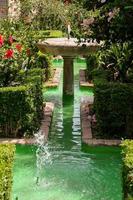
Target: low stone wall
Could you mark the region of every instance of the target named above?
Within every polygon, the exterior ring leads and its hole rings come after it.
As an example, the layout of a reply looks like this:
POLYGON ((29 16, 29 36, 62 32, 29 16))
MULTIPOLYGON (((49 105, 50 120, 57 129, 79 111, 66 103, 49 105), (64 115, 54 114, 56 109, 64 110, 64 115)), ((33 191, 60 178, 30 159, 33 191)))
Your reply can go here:
POLYGON ((0 140, 0 144, 9 144, 7 143, 14 144, 35 144, 35 139, 33 138, 27 139, 23 138, 25 139, 16 139, 8 138, 4 139, 6 138, 1 138, 0 140))
POLYGON ((81 122, 82 136, 82 141, 84 142, 89 139, 92 139, 91 123, 91 116, 89 114, 89 110, 88 103, 82 103, 80 108, 81 118, 81 122))
POLYGON ((79 74, 80 78, 79 76, 80 82, 80 86, 83 87, 89 87, 93 88, 94 86, 94 84, 90 82, 86 79, 86 70, 84 69, 80 69, 79 74))
POLYGON ((101 145, 112 146, 116 146, 120 145, 121 141, 122 140, 113 140, 101 139, 97 139, 93 137, 92 132, 92 127, 91 129, 92 122, 92 120, 94 124, 95 122, 95 118, 94 120, 90 114, 90 108, 91 104, 88 102, 89 103, 85 102, 84 102, 82 103, 81 104, 80 109, 81 123, 82 137, 82 141, 84 144, 93 145, 101 145))
POLYGON ((60 82, 61 74, 62 69, 58 68, 56 68, 54 72, 54 74, 52 78, 52 79, 45 83, 45 87, 58 87, 60 82))
POLYGON ((54 104, 50 102, 46 102, 46 106, 44 108, 44 120, 43 118, 40 130, 42 133, 43 135, 44 133, 45 139, 46 140, 48 140, 48 136, 50 128, 50 127, 52 120, 53 113, 54 109, 54 104))

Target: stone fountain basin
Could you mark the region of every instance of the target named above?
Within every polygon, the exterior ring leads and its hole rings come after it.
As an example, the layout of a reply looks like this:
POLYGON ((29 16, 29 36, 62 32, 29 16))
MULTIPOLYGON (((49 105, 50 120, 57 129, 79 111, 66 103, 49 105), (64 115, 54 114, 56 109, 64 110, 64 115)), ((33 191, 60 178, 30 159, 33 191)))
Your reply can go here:
POLYGON ((91 53, 95 52, 101 47, 101 43, 99 44, 96 42, 92 42, 86 43, 88 42, 81 43, 79 44, 77 39, 75 38, 70 38, 69 40, 66 38, 51 38, 44 41, 38 43, 38 48, 39 48, 41 52, 51 54, 56 56, 58 55, 71 57, 82 56, 86 56, 90 54, 91 53))

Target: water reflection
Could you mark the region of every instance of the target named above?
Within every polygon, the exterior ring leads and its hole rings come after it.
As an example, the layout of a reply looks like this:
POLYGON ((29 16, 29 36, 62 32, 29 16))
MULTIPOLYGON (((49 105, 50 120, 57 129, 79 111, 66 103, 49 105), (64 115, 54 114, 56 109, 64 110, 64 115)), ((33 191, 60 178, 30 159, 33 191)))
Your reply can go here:
POLYGON ((63 135, 62 139, 63 145, 66 150, 70 150, 73 146, 74 145, 73 140, 73 133, 72 135, 73 129, 73 119, 74 105, 73 107, 74 103, 74 97, 72 96, 67 95, 63 95, 63 135))

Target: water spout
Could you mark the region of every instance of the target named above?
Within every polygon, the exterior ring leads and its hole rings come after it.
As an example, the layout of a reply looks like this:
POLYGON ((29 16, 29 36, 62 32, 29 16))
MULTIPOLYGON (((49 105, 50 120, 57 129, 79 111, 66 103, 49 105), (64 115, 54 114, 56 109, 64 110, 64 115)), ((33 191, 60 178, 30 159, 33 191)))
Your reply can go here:
POLYGON ((36 143, 37 147, 36 154, 36 164, 37 170, 36 181, 36 185, 39 185, 41 173, 44 168, 46 164, 52 164, 51 152, 50 154, 49 149, 49 148, 47 140, 44 133, 41 131, 40 131, 36 134, 35 135, 36 143))
POLYGON ((69 41, 70 38, 71 28, 70 23, 68 23, 67 28, 67 35, 69 41))

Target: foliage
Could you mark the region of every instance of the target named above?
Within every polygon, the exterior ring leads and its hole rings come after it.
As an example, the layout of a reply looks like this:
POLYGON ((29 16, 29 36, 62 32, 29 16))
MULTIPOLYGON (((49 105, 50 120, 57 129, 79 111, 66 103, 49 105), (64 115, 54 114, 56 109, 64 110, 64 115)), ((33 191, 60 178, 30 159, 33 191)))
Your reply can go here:
POLYGON ((133 199, 133 140, 126 140, 124 141, 123 141, 121 145, 123 149, 122 154, 123 152, 123 165, 124 163, 123 172, 124 186, 124 190, 125 198, 128 200, 133 199))
POLYGON ((52 67, 52 63, 50 55, 46 54, 43 54, 39 52, 38 59, 37 67, 40 67, 41 69, 45 69, 45 74, 44 72, 45 76, 44 82, 45 81, 46 81, 50 78, 51 74, 52 67))
POLYGON ((76 4, 76 3, 79 4, 80 3, 83 7, 84 8, 88 10, 95 10, 95 9, 100 7, 104 5, 106 2, 107 1, 104 1, 100 0, 102 1, 94 0, 76 0, 72 1, 76 4))
POLYGON ((34 2, 33 3, 33 8, 35 8, 34 13, 35 13, 34 16, 33 20, 35 25, 40 29, 44 30, 51 29, 58 30, 62 30, 65 28, 63 27, 66 22, 66 16, 64 6, 61 2, 53 0, 38 0, 34 2))
POLYGON ((98 40, 105 40, 107 44, 118 42, 123 42, 132 41, 133 27, 133 22, 132 24, 133 16, 133 9, 132 0, 124 1, 119 0, 116 0, 112 1, 105 1, 105 5, 103 5, 100 9, 100 13, 98 17, 96 17, 94 23, 92 24, 93 36, 95 38, 98 40))
POLYGON ((104 68, 96 68, 92 70, 92 77, 94 84, 104 83, 105 81, 105 84, 108 80, 108 71, 103 69, 104 68))
POLYGON ((108 72, 108 80, 111 81, 128 82, 132 82, 133 72, 132 73, 133 63, 133 43, 132 45, 133 25, 132 21, 133 19, 133 12, 132 0, 125 1, 117 0, 112 1, 108 0, 99 1, 97 0, 93 1, 83 0, 82 5, 86 7, 87 10, 93 9, 94 11, 92 21, 90 18, 88 21, 88 27, 86 27, 89 31, 82 29, 83 33, 82 35, 85 39, 90 37, 97 40, 97 41, 104 40, 105 43, 104 48, 99 55, 99 67, 102 68, 108 72), (85 30, 86 36, 84 33, 85 30))
POLYGON ((96 54, 92 54, 90 55, 86 58, 87 70, 87 76, 88 80, 92 80, 92 73, 95 68, 97 68, 98 64, 97 55, 96 54))
POLYGON ((115 81, 126 82, 130 81, 128 80, 129 72, 133 67, 133 53, 132 44, 126 42, 122 44, 112 44, 109 48, 102 51, 101 52, 99 58, 99 66, 106 70, 110 73, 110 81, 115 81))
POLYGON ((62 34, 62 32, 58 31, 34 31, 30 29, 26 29, 24 33, 20 31, 16 32, 16 36, 20 36, 16 38, 20 38, 23 42, 24 40, 24 45, 26 46, 27 52, 28 54, 26 59, 23 64, 23 68, 25 68, 27 70, 35 68, 40 68, 45 69, 45 78, 48 79, 51 75, 51 68, 52 64, 50 60, 51 60, 51 57, 49 55, 43 54, 39 52, 38 53, 38 49, 37 44, 39 39, 45 39, 42 37, 48 37, 55 36, 55 37, 62 34))
POLYGON ((31 14, 32 16, 32 4, 33 0, 20 0, 20 12, 21 10, 20 14, 20 18, 24 20, 25 21, 26 21, 26 17, 30 16, 31 14))
MULTIPOLYGON (((73 4, 68 4, 66 7, 66 13, 67 17, 65 18, 67 18, 66 25, 66 29, 65 29, 67 33, 67 26, 69 21, 71 28, 71 37, 75 37, 76 36, 77 38, 81 38, 80 37, 82 33, 83 25, 83 21, 84 19, 88 19, 90 17, 90 13, 88 12, 84 9, 78 4, 77 4, 71 3, 73 4)), ((84 36, 86 34, 85 32, 84 36)))
POLYGON ((0 35, 0 86, 7 86, 12 85, 15 78, 21 68, 26 56, 26 51, 22 45, 21 43, 15 43, 14 45, 14 40, 12 36, 11 35, 7 38, 2 35, 0 35))
POLYGON ((133 98, 133 93, 132 84, 112 83, 105 82, 101 82, 96 84, 95 83, 94 92, 95 97, 94 100, 94 105, 97 122, 98 133, 102 136, 109 138, 119 138, 123 137, 128 138, 128 137, 132 138, 133 134, 132 130, 133 130, 132 124, 133 120, 133 104, 132 106, 133 98))
MULTIPOLYGON (((0 65, 0 86, 8 86, 16 84, 14 80, 15 80, 18 75, 18 74, 21 69, 27 70, 40 67, 41 68, 46 68, 45 72, 46 78, 47 80, 51 75, 51 67, 50 56, 38 53, 37 43, 38 41, 38 35, 47 35, 47 31, 41 32, 39 32, 33 31, 27 28, 28 29, 24 29, 24 31, 15 31, 13 36, 11 35, 7 37, 7 41, 6 38, 7 32, 3 30, 2 32, 5 34, 5 38, 3 35, 0 35, 2 44, 0 47, 0 58, 1 56, 0 65), (10 42, 11 38, 13 40, 10 42)), ((57 33, 55 34, 59 34, 59 32, 49 32, 52 34, 57 33)))
POLYGON ((20 21, 12 21, 8 19, 1 19, 0 22, 0 34, 11 35, 15 36, 14 37, 17 41, 21 41, 21 43, 25 43, 25 39, 24 41, 23 38, 24 36, 28 36, 24 38, 26 39, 27 41, 28 37, 32 37, 32 39, 36 41, 36 40, 48 38, 54 38, 63 37, 63 35, 62 31, 58 30, 39 30, 36 26, 36 30, 33 23, 29 25, 25 25, 21 20, 20 18, 20 21))
POLYGON ((11 144, 1 144, 0 147, 0 199, 3 200, 11 200, 12 181, 13 181, 12 171, 14 158, 15 148, 15 146, 11 144))
POLYGON ((67 27, 68 23, 70 23, 72 28, 72 32, 78 32, 81 28, 82 19, 80 18, 85 18, 88 16, 88 12, 79 4, 77 4, 73 3, 64 5, 64 3, 60 1, 56 0, 27 0, 24 4, 25 0, 21 0, 21 13, 24 13, 23 20, 24 24, 31 26, 31 21, 32 23, 32 27, 35 27, 32 29, 43 30, 61 30, 65 32, 67 32, 67 27))

